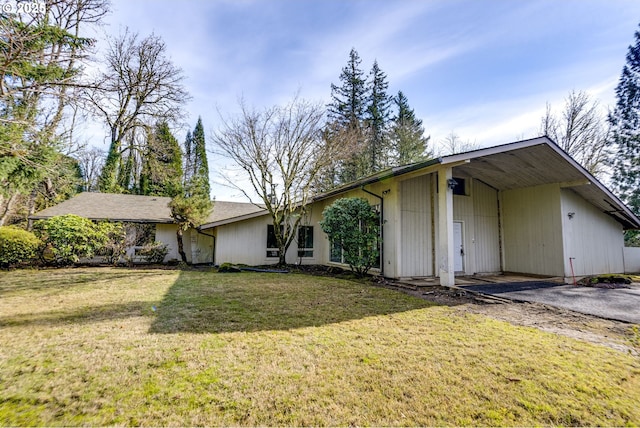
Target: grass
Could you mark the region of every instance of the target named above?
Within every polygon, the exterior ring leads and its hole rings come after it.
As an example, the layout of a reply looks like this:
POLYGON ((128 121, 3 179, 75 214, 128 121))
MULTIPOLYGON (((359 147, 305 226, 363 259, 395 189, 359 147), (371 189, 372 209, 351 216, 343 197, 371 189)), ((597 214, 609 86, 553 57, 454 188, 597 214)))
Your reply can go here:
POLYGON ((0 277, 0 425, 383 425, 387 426, 426 425, 640 425, 640 360, 607 348, 442 307, 400 293, 355 282, 321 277, 246 273, 220 274, 207 272, 105 268, 1 272, 0 277))

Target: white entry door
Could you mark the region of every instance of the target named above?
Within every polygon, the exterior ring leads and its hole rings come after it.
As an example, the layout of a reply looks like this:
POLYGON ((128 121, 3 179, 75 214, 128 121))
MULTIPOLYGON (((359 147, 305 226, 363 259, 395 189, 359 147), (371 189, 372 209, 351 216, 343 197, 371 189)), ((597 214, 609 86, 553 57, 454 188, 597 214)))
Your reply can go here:
POLYGON ((453 221, 453 232, 454 266, 454 272, 464 272, 464 260, 463 227, 463 223, 458 221, 453 221))

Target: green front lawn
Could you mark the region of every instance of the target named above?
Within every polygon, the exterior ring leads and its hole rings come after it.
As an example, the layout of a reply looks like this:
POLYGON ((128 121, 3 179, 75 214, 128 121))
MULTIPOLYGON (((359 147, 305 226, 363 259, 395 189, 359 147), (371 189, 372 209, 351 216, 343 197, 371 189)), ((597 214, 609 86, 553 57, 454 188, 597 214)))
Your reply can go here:
POLYGON ((84 269, 0 272, 0 425, 467 425, 640 425, 640 359, 611 349, 438 306, 394 291, 344 280, 293 274, 223 274, 189 271, 96 268, 84 269))

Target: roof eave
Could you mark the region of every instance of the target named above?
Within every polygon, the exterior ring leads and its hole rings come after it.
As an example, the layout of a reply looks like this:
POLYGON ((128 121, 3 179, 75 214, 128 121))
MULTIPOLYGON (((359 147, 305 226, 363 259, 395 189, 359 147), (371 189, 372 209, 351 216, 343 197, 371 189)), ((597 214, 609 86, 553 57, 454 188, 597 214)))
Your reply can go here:
POLYGON ((442 162, 442 158, 437 158, 404 166, 391 168, 348 184, 318 195, 313 198, 312 201, 319 201, 356 189, 363 187, 367 185, 382 181, 386 179, 403 175, 438 164, 442 162))
POLYGON ((220 220, 203 224, 197 227, 198 230, 210 229, 219 226, 240 221, 246 220, 263 216, 269 214, 269 211, 265 209, 264 211, 257 211, 253 213, 246 214, 220 220))

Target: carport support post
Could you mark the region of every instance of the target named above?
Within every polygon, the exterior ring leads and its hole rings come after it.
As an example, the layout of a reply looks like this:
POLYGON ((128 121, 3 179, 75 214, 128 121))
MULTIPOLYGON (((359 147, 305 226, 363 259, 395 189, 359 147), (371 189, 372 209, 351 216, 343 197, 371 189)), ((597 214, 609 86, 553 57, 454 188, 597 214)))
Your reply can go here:
POLYGON ((454 269, 453 226, 453 193, 448 184, 449 180, 453 178, 452 173, 452 167, 446 167, 438 170, 438 238, 439 272, 440 284, 444 286, 451 286, 455 285, 454 269))

